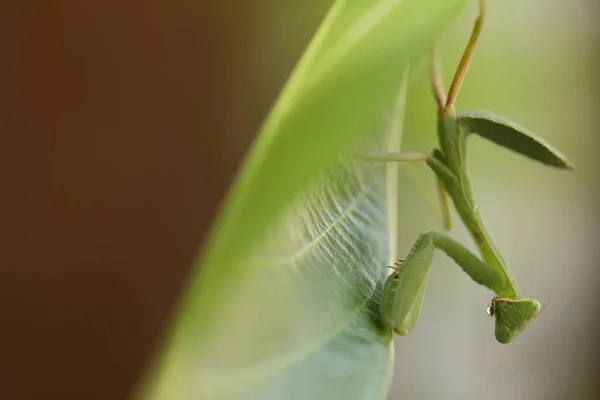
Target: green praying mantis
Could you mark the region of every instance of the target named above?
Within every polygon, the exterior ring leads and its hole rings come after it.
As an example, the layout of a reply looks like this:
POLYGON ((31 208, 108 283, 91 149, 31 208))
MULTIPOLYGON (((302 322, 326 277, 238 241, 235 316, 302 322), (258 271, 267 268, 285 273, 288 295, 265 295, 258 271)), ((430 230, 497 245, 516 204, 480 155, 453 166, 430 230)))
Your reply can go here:
POLYGON ((483 111, 455 112, 454 103, 466 74, 478 40, 485 17, 485 0, 479 0, 479 12, 469 41, 455 74, 446 98, 440 76, 439 67, 435 56, 432 65, 432 83, 438 108, 437 117, 437 129, 439 145, 431 154, 417 153, 390 153, 365 157, 371 161, 398 162, 425 161, 437 178, 445 229, 451 228, 447 198, 451 198, 458 214, 468 230, 481 255, 481 259, 455 240, 436 232, 425 233, 420 236, 405 259, 396 264, 395 270, 387 279, 384 285, 380 305, 380 315, 384 324, 400 335, 407 335, 413 328, 421 310, 427 280, 435 249, 440 250, 456 262, 474 281, 491 289, 496 294, 487 310, 495 320, 495 337, 499 343, 509 343, 539 314, 541 307, 537 300, 522 297, 508 271, 506 263, 485 228, 473 195, 466 159, 466 143, 469 136, 474 133, 494 143, 549 166, 564 169, 574 169, 565 157, 545 142, 522 127, 502 117, 483 111))

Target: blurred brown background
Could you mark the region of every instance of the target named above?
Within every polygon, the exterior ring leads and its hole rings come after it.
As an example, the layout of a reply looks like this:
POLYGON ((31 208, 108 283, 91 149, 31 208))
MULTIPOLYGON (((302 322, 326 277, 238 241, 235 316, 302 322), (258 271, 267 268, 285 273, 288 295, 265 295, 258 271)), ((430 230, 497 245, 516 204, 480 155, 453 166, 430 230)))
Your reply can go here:
POLYGON ((116 399, 126 397, 144 361, 149 357, 160 330, 241 155, 260 123, 261 115, 248 116, 250 109, 223 105, 232 90, 247 95, 242 83, 231 77, 244 76, 239 58, 244 30, 254 12, 250 4, 235 4, 248 18, 227 20, 215 2, 113 0, 97 2, 67 1, 32 1, 4 2, 0 7, 0 122, 1 231, 0 272, 0 398, 10 399, 50 398, 73 399, 116 399), (223 140, 225 133, 236 140, 223 140))

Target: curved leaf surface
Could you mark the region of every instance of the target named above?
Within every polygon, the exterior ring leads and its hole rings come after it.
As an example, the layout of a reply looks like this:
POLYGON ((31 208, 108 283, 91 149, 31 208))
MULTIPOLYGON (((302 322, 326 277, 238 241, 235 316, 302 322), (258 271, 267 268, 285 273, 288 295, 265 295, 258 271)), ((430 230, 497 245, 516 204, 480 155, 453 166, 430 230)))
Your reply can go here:
POLYGON ((360 399, 381 398, 386 391, 389 377, 391 333, 380 328, 377 301, 381 283, 386 273, 388 250, 384 166, 351 161, 339 164, 315 182, 289 209, 276 225, 264 235, 262 242, 245 254, 243 263, 248 270, 243 279, 236 280, 236 291, 230 295, 212 332, 194 347, 198 353, 197 367, 189 372, 189 382, 196 383, 198 399, 274 399, 339 398, 360 399))

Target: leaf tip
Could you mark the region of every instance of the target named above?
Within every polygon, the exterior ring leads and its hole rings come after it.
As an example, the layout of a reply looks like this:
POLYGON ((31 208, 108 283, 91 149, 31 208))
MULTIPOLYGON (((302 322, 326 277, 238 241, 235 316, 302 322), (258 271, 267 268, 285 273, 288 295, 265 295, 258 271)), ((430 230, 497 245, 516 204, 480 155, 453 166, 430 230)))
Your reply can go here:
POLYGON ((566 169, 572 171, 576 170, 576 165, 568 160, 565 160, 565 165, 564 169, 566 169))

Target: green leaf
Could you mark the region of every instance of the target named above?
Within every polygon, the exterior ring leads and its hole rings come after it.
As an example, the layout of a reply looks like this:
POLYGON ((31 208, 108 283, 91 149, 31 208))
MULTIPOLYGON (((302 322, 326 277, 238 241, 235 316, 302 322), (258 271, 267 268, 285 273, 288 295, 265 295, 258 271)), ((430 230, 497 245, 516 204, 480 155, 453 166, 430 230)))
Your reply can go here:
MULTIPOLYGON (((371 162, 356 158, 342 158, 308 185, 295 201, 286 208, 275 224, 262 232, 253 245, 243 256, 244 274, 228 275, 236 286, 226 299, 220 298, 220 314, 210 328, 203 331, 202 340, 187 342, 188 354, 178 356, 191 365, 189 369, 181 368, 171 379, 178 388, 167 387, 167 393, 157 398, 198 399, 318 399, 338 398, 357 399, 376 399, 385 397, 392 372, 391 330, 381 327, 378 303, 390 253, 388 202, 393 202, 393 194, 388 189, 388 171, 397 165, 371 162)), ((386 142, 386 135, 377 135, 365 143, 364 149, 382 150, 386 142)), ((404 91, 400 92, 398 104, 400 110, 404 104, 404 91)), ((402 121, 402 115, 396 115, 393 122, 402 121)))
MULTIPOLYGON (((313 398, 376 399, 385 397, 391 373, 391 332, 380 327, 377 303, 387 264, 395 254, 397 166, 348 159, 348 154, 361 150, 383 151, 387 142, 381 128, 394 105, 402 109, 408 60, 416 62, 430 51, 434 39, 465 4, 467 0, 336 1, 309 46, 266 121, 235 182, 181 300, 181 304, 159 358, 139 394, 143 399, 300 399, 313 398)), ((392 135, 388 151, 398 151, 399 135, 392 135)), ((398 132, 403 120, 397 115, 390 130, 398 132)))
POLYGON ((523 127, 505 118, 486 111, 469 111, 457 113, 457 119, 460 125, 467 129, 468 134, 475 133, 499 145, 526 156, 547 165, 559 168, 568 169, 574 168, 567 158, 542 139, 538 137, 523 127))
POLYGON ((275 399, 380 398, 385 394, 391 371, 391 332, 380 327, 377 303, 388 260, 388 244, 385 187, 385 165, 355 161, 342 161, 316 180, 297 200, 274 227, 265 232, 260 243, 244 255, 244 266, 249 272, 241 279, 231 277, 236 283, 236 290, 229 295, 218 319, 200 343, 194 344, 194 350, 199 356, 194 367, 184 375, 200 399, 275 399))

